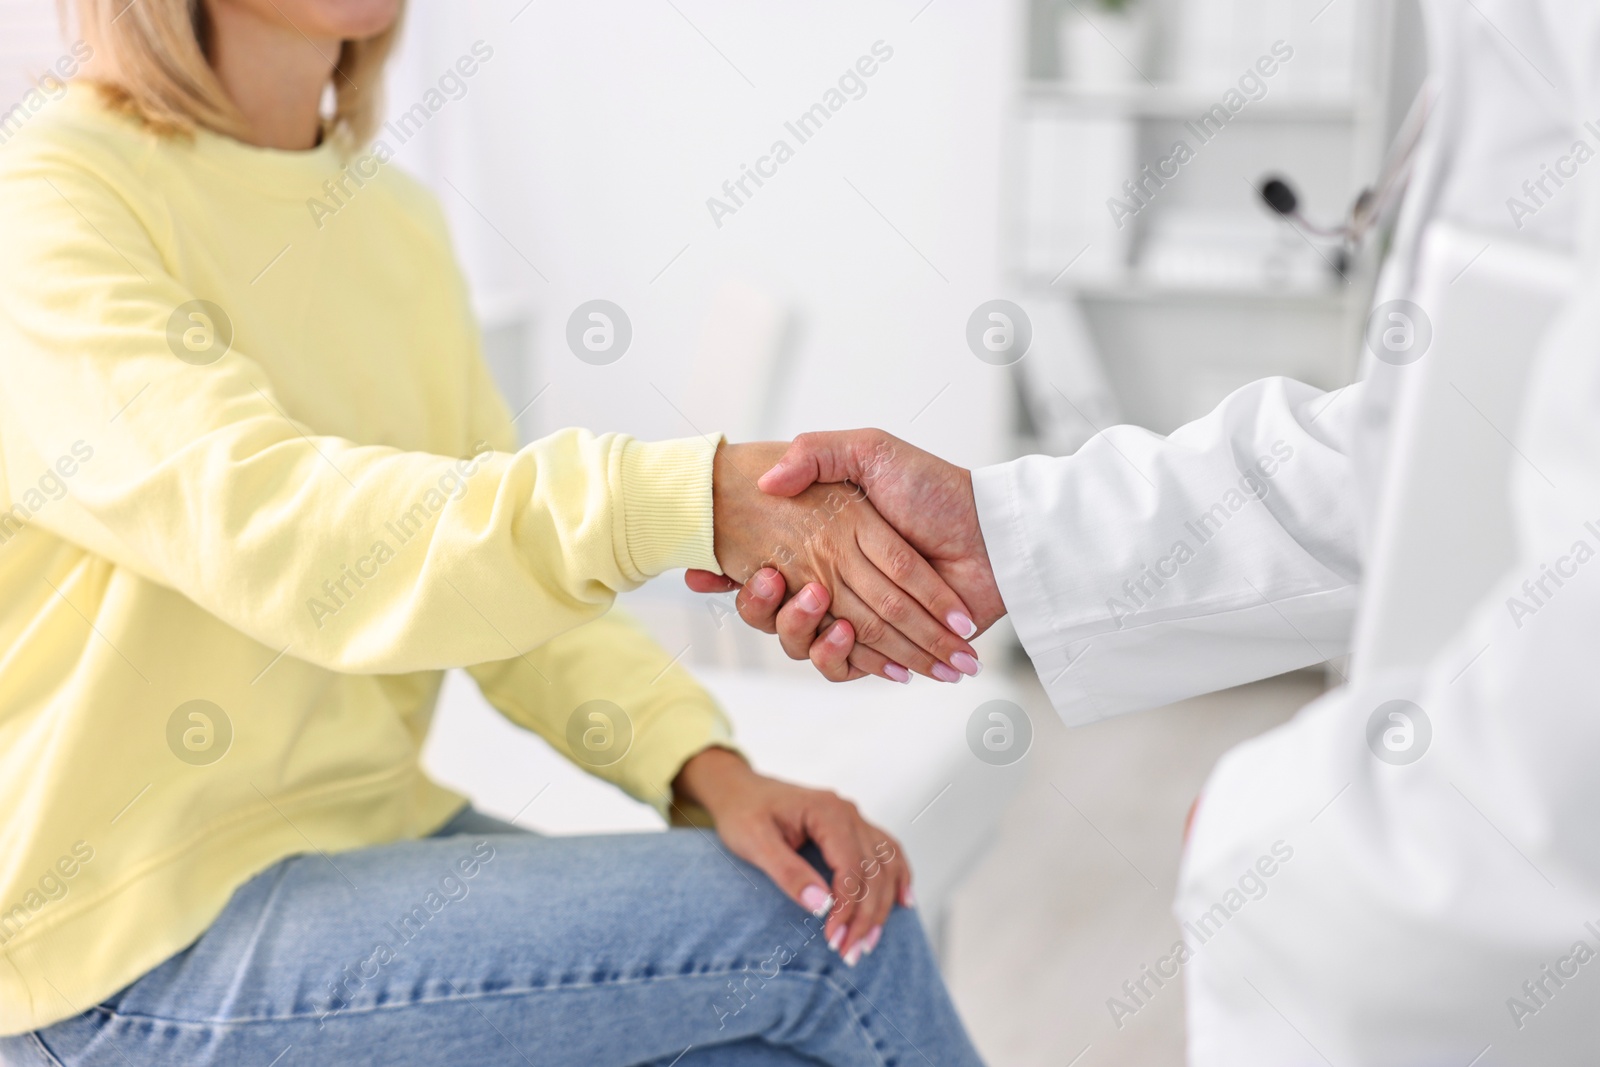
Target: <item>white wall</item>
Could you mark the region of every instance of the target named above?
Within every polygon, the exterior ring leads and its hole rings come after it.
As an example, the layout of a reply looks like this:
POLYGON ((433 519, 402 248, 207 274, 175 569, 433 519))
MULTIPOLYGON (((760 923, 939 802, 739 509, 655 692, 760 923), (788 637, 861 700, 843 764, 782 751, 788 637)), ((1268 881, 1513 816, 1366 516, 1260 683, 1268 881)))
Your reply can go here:
POLYGON ((730 278, 745 281, 794 307, 798 320, 771 434, 874 423, 970 465, 1003 458, 1007 371, 978 362, 963 342, 966 317, 978 303, 997 295, 1001 119, 1020 39, 1012 3, 976 4, 960 0, 743 4, 725 0, 643 0, 456 2, 413 0, 408 31, 392 74, 391 111, 402 110, 479 38, 494 50, 461 99, 442 106, 421 135, 399 148, 398 161, 439 190, 481 304, 491 310, 525 305, 535 321, 526 396, 511 398, 514 409, 549 383, 532 412, 534 433, 574 424, 656 438, 720 429, 727 420, 718 396, 688 396, 691 355, 713 293, 730 278), (610 367, 589 366, 569 354, 564 339, 566 319, 575 305, 599 296, 624 307, 636 332, 629 353, 610 367), (800 145, 782 125, 813 104, 879 39, 895 53, 813 140, 800 145), (704 202, 781 136, 796 148, 795 157, 718 229, 704 202))
MULTIPOLYGON (((68 42, 62 39, 60 21, 53 0, 0 0, 0 114, 8 113, 21 103, 30 117, 59 95, 59 89, 47 78, 58 70, 70 73, 77 69, 71 61, 68 42), (49 92, 45 97, 31 91, 40 85, 42 77, 49 92)), ((15 123, 26 120, 19 115, 12 117, 13 128, 9 131, 0 126, 0 135, 15 131, 15 123)))

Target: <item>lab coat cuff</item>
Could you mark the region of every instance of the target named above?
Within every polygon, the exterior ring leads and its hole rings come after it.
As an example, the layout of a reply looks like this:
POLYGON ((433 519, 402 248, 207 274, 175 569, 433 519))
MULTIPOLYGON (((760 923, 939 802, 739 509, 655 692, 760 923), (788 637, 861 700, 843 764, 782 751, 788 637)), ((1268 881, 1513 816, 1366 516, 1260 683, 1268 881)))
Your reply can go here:
POLYGON ((974 470, 973 485, 978 519, 1000 595, 1023 646, 1048 689, 1051 677, 1066 666, 1066 643, 1054 629, 1055 610, 1048 594, 1049 576, 1042 574, 1033 550, 1039 532, 1029 528, 1030 510, 1024 505, 1019 478, 1019 461, 1014 461, 974 470))

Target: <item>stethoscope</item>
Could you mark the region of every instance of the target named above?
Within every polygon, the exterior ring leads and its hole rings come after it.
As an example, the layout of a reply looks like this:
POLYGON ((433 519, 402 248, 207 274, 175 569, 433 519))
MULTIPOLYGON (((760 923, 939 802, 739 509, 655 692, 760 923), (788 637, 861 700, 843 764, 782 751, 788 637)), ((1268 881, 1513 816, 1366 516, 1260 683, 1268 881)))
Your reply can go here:
POLYGON ((1433 84, 1428 80, 1419 90, 1386 157, 1377 182, 1362 189, 1356 198, 1344 223, 1331 227, 1315 225, 1299 211, 1299 199, 1293 187, 1286 178, 1275 175, 1265 176, 1258 189, 1260 196, 1269 209, 1312 235, 1341 240, 1340 273, 1344 273, 1342 264, 1380 220, 1385 218, 1408 181, 1434 97, 1433 84))

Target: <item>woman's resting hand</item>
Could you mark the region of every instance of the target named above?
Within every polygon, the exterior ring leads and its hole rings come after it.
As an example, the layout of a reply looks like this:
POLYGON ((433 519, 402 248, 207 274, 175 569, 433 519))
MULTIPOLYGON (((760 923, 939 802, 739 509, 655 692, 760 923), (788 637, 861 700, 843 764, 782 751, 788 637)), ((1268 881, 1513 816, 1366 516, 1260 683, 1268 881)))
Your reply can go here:
POLYGON ((883 925, 895 905, 912 906, 911 872, 899 842, 863 818, 855 805, 829 791, 810 789, 758 775, 739 755, 723 748, 709 748, 690 758, 674 781, 676 795, 700 805, 714 818, 718 833, 730 851, 761 869, 790 897, 812 914, 829 913, 824 929, 829 944, 852 966, 876 945, 883 925), (833 872, 832 886, 797 852, 808 840, 814 843, 833 872))

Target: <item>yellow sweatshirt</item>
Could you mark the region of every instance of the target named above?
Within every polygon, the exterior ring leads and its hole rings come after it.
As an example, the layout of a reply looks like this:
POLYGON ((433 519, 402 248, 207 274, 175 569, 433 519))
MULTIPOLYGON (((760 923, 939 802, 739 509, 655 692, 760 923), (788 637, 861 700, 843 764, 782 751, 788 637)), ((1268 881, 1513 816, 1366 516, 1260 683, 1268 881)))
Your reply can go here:
POLYGON ((330 146, 302 153, 261 150, 214 134, 165 141, 104 108, 92 87, 76 86, 0 148, 0 1035, 35 1029, 84 1010, 198 938, 242 882, 288 854, 356 848, 432 832, 464 802, 423 775, 418 761, 444 668, 466 666, 493 705, 570 756, 593 699, 622 707, 633 735, 625 758, 591 770, 659 808, 686 758, 728 735, 713 701, 648 638, 609 610, 615 594, 674 566, 713 568, 710 486, 714 439, 645 444, 622 436, 563 431, 516 451, 511 416, 490 380, 441 215, 430 196, 389 162, 344 159, 330 146))

